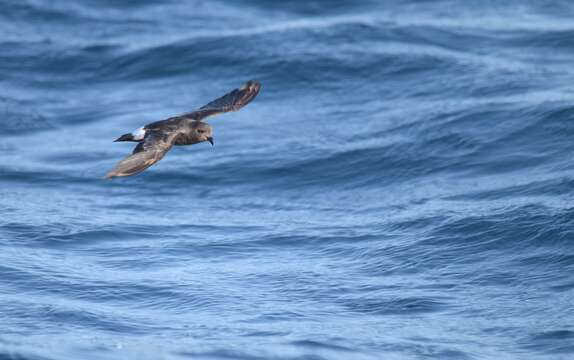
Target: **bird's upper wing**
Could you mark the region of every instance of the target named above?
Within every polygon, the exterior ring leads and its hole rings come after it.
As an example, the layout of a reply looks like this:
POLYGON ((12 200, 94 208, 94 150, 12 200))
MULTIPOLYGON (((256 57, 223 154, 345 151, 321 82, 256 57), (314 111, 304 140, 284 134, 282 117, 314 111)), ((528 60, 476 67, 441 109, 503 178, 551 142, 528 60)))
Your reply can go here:
POLYGON ((144 140, 136 146, 132 154, 119 162, 105 177, 106 178, 125 176, 131 176, 143 171, 163 158, 166 153, 170 150, 178 134, 175 130, 167 132, 156 129, 147 130, 144 140))
POLYGON ((195 111, 182 115, 182 117, 197 120, 201 120, 207 117, 231 111, 237 111, 255 98, 259 92, 261 87, 260 83, 252 80, 245 83, 242 87, 235 89, 228 93, 214 100, 195 111))

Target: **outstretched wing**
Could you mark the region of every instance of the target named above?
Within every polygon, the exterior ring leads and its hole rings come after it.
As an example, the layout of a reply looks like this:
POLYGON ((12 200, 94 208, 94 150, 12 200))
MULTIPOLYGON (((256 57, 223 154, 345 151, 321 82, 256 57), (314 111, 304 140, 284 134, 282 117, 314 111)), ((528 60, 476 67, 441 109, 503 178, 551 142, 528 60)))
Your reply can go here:
POLYGON ((200 108, 200 109, 193 112, 182 115, 182 117, 197 120, 201 120, 207 117, 231 111, 237 111, 254 99, 260 91, 261 86, 259 82, 251 80, 247 82, 241 87, 234 90, 214 100, 200 108))
POLYGON ((165 133, 155 129, 148 131, 143 141, 136 146, 132 154, 119 162, 111 171, 106 174, 105 178, 108 179, 113 177, 130 176, 141 172, 154 164, 163 158, 173 145, 174 139, 178 134, 175 132, 165 133))

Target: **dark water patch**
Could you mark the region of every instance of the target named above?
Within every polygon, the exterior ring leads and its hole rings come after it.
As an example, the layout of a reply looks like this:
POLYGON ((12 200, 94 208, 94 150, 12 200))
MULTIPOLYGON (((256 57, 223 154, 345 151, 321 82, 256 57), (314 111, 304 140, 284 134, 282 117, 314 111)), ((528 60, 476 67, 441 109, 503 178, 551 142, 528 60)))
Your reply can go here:
POLYGON ((573 180, 566 177, 553 177, 555 178, 544 180, 534 180, 525 184, 506 186, 501 186, 493 190, 469 191, 463 194, 445 197, 448 200, 498 200, 507 198, 511 198, 533 196, 547 196, 551 194, 557 196, 569 194, 569 190, 574 185, 573 180))
POLYGON ((386 299, 378 299, 370 298, 341 300, 342 305, 346 307, 350 311, 376 315, 388 315, 415 314, 422 314, 443 311, 449 307, 449 303, 435 298, 427 297, 404 297, 406 298, 386 299))
POLYGON ((15 20, 25 22, 31 21, 32 23, 39 20, 44 21, 48 20, 56 23, 77 24, 78 19, 78 14, 71 11, 66 12, 64 9, 58 9, 48 4, 35 3, 37 4, 14 1, 7 1, 2 6, 6 9, 6 13, 8 13, 12 16, 10 22, 15 20))
POLYGON ((56 87, 60 89, 77 89, 78 84, 90 81, 93 85, 98 83, 98 79, 94 79, 93 74, 101 67, 103 62, 115 56, 118 47, 110 44, 100 44, 83 47, 70 47, 57 42, 47 40, 30 43, 18 43, 8 42, 0 43, 0 49, 11 49, 5 52, 0 58, 0 68, 9 74, 7 80, 13 83, 38 88, 52 89, 56 87), (39 51, 42 55, 43 62, 36 61, 39 51), (72 78, 68 74, 73 74, 72 78))
MULTIPOLYGON (((302 161, 296 160, 268 164, 266 168, 258 167, 260 164, 250 164, 247 170, 243 164, 243 171, 232 178, 217 177, 226 182, 252 184, 250 180, 252 176, 257 176, 261 185, 281 189, 316 188, 326 186, 348 189, 378 185, 376 186, 386 185, 430 174, 446 165, 441 165, 438 157, 414 153, 407 144, 390 147, 375 147, 344 151, 308 159, 302 161), (433 163, 437 164, 435 170, 430 167, 433 163)), ((234 164, 226 165, 225 164, 211 170, 216 175, 230 171, 229 166, 235 168, 234 164)))
POLYGON ((535 151, 542 154, 551 154, 555 157, 555 153, 558 149, 555 145, 553 146, 546 140, 550 137, 554 138, 557 143, 563 145, 559 148, 565 149, 569 149, 573 146, 567 142, 567 136, 573 132, 573 127, 569 118, 570 108, 563 106, 557 106, 551 110, 546 107, 539 109, 527 109, 517 115, 523 119, 534 118, 536 121, 525 121, 523 125, 509 132, 503 137, 498 140, 498 144, 506 146, 515 145, 514 148, 527 146, 531 151, 535 151))
MULTIPOLYGON (((233 39, 222 39, 218 41, 197 39, 186 43, 178 43, 159 46, 147 49, 136 50, 117 57, 103 65, 98 71, 98 78, 117 81, 122 80, 137 80, 155 78, 162 78, 179 75, 200 76, 199 70, 209 67, 221 77, 232 74, 233 69, 240 68, 243 64, 248 70, 251 66, 251 61, 256 61, 256 53, 238 50, 231 51, 227 49, 234 49, 228 45, 237 40, 233 39)), ((189 80, 192 85, 193 80, 189 80)))
POLYGON ((377 236, 369 235, 349 235, 351 236, 331 235, 318 236, 300 235, 298 236, 294 234, 284 235, 275 234, 250 241, 242 242, 242 246, 246 246, 250 249, 257 248, 264 249, 288 247, 289 248, 308 248, 317 250, 324 246, 329 248, 339 244, 343 244, 347 243, 356 244, 361 242, 365 242, 370 240, 377 239, 377 236))
POLYGON ((20 134, 24 134, 37 131, 47 130, 55 128, 48 119, 35 110, 35 104, 27 101, 19 101, 7 98, 0 98, 0 118, 2 118, 2 130, 5 135, 14 136, 20 134))
POLYGON ((254 9, 267 11, 272 13, 279 12, 286 12, 293 15, 306 15, 323 16, 330 13, 345 13, 345 11, 355 11, 362 8, 367 8, 371 1, 366 1, 359 5, 351 4, 343 0, 313 1, 306 1, 296 0, 285 3, 277 4, 275 2, 266 0, 242 0, 238 2, 243 5, 248 5, 254 9))
MULTIPOLYGON (((270 359, 268 355, 251 354, 245 351, 221 350, 216 350, 214 351, 207 352, 185 351, 179 352, 178 355, 184 358, 214 360, 263 360, 270 359)), ((326 358, 316 355, 309 355, 291 356, 273 355, 271 359, 282 360, 323 360, 326 358)))
POLYGON ((550 49, 554 52, 563 52, 570 55, 574 49, 574 43, 572 40, 574 33, 574 29, 564 30, 550 30, 528 33, 526 34, 522 33, 519 35, 512 41, 515 45, 529 48, 550 49))
POLYGON ((63 248, 92 246, 96 243, 111 241, 114 242, 125 241, 136 238, 143 239, 157 236, 157 232, 153 232, 153 228, 142 226, 123 226, 121 230, 117 228, 111 228, 105 229, 101 227, 98 228, 88 229, 79 224, 54 223, 38 226, 27 224, 10 223, 2 226, 1 230, 6 235, 9 240, 9 244, 13 246, 51 248, 63 248))
POLYGON ((482 217, 461 219, 439 227, 434 232, 433 236, 424 242, 437 244, 452 241, 456 242, 462 247, 477 247, 487 250, 499 248, 514 248, 520 243, 520 247, 529 246, 536 246, 554 248, 554 246, 569 246, 567 240, 570 231, 568 225, 572 220, 572 215, 570 211, 560 211, 556 213, 544 207, 536 206, 525 206, 482 217))
POLYGON ((0 350, 0 360, 55 360, 58 358, 52 357, 45 357, 43 356, 26 354, 21 352, 15 351, 4 351, 0 350))
POLYGON ((556 222, 557 216, 533 207, 527 207, 479 218, 468 217, 454 221, 445 221, 430 231, 423 231, 423 235, 397 237, 403 241, 379 242, 376 248, 372 246, 358 258, 365 262, 362 267, 365 274, 377 275, 381 276, 437 273, 447 282, 460 277, 483 286, 514 286, 528 283, 553 281, 547 285, 557 285, 567 280, 563 275, 569 266, 570 246, 566 240, 569 227, 563 225, 570 222, 568 212, 562 213, 563 221, 556 222), (482 264, 483 270, 472 274, 467 273, 474 264, 482 264), (519 272, 513 270, 520 267, 524 269, 519 272), (512 223, 508 223, 506 219, 513 219, 512 223))
POLYGON ((574 337, 574 332, 569 330, 555 330, 551 331, 542 332, 531 335, 529 338, 523 340, 522 344, 524 348, 531 349, 541 353, 558 355, 559 354, 569 354, 574 353, 574 345, 572 345, 574 337))
MULTIPOLYGON (((401 75, 430 74, 431 69, 458 67, 462 72, 467 68, 455 57, 442 56, 424 51, 408 53, 385 52, 373 53, 359 47, 348 46, 341 48, 340 43, 365 38, 380 39, 372 44, 375 48, 382 40, 399 38, 402 43, 419 42, 416 38, 402 38, 413 34, 381 25, 343 19, 340 23, 334 20, 326 25, 318 21, 293 26, 287 25, 283 31, 276 28, 247 31, 227 32, 222 35, 208 33, 169 44, 133 50, 124 54, 120 54, 97 71, 99 81, 139 80, 172 77, 179 75, 195 77, 199 75, 198 70, 208 67, 220 77, 228 78, 242 73, 256 75, 270 87, 285 92, 312 85, 338 81, 343 77, 346 81, 388 77, 391 83, 401 75), (282 45, 286 31, 291 40, 300 43, 297 47, 282 45), (289 73, 289 81, 278 87, 276 82, 289 73)), ((328 87, 333 91, 340 91, 338 87, 328 87)), ((360 82, 356 82, 353 87, 362 87, 360 82)))
POLYGON ((570 279, 567 279, 565 283, 552 286, 549 287, 554 291, 559 292, 568 292, 574 289, 574 282, 570 282, 570 279))
POLYGON ((84 184, 88 183, 97 184, 101 182, 101 178, 94 176, 83 176, 82 172, 86 173, 89 171, 83 168, 77 172, 67 172, 63 169, 57 170, 47 168, 43 165, 23 168, 16 164, 0 168, 0 178, 7 183, 12 183, 16 187, 26 184, 35 184, 40 187, 45 186, 62 186, 66 187, 75 184, 84 184))
POLYGON ((33 331, 37 327, 33 323, 35 319, 40 319, 44 324, 53 329, 63 326, 67 326, 77 329, 87 328, 110 333, 120 333, 141 334, 145 333, 144 326, 140 323, 135 323, 122 317, 119 313, 104 314, 106 313, 93 313, 87 309, 70 309, 59 306, 48 305, 26 304, 26 312, 20 312, 17 307, 4 307, 4 309, 12 311, 12 315, 13 319, 18 319, 24 324, 29 324, 29 328, 22 335, 29 331, 33 331))
MULTIPOLYGON (((169 4, 169 1, 161 0, 153 3, 143 0, 129 0, 118 2, 111 0, 87 0, 82 3, 88 4, 94 8, 108 8, 112 9, 129 10, 144 10, 147 8, 153 8, 155 7, 169 4)), ((188 2, 189 6, 201 6, 201 1, 193 0, 188 2)))
MULTIPOLYGON (((92 304, 114 304, 118 306, 147 310, 160 309, 167 312, 180 313, 194 309, 208 309, 220 303, 218 299, 210 295, 204 284, 198 283, 190 284, 185 288, 175 289, 169 281, 137 285, 125 280, 112 282, 104 278, 100 279, 82 280, 81 273, 62 274, 51 271, 49 263, 43 263, 25 272, 14 269, 0 269, 5 276, 5 285, 13 290, 17 289, 31 295, 54 296, 65 294, 72 299, 86 301, 92 304), (35 273, 43 268, 44 273, 40 275, 35 273)), ((115 270, 122 270, 120 266, 115 270)))
POLYGON ((313 349, 323 349, 340 351, 349 352, 353 352, 353 349, 343 346, 334 344, 311 340, 300 340, 291 342, 292 345, 299 347, 303 347, 313 349))
POLYGON ((266 331, 255 331, 253 332, 247 333, 242 336, 249 337, 260 337, 275 336, 279 336, 284 337, 289 335, 290 334, 286 332, 266 331))

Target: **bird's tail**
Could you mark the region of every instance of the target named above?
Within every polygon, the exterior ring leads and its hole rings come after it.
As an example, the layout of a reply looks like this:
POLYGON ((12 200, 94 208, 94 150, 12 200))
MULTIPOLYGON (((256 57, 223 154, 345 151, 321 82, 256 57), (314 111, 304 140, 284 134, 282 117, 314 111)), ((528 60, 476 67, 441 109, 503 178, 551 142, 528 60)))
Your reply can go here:
POLYGON ((129 133, 128 134, 124 134, 120 136, 120 137, 115 140, 114 141, 114 142, 131 141, 137 141, 135 142, 139 141, 134 138, 133 134, 129 133))

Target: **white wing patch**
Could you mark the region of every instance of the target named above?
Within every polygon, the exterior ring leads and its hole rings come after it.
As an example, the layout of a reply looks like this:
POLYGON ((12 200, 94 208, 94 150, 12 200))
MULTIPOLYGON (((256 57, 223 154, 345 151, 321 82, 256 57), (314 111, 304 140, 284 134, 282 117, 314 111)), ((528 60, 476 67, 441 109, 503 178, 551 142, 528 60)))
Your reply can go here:
POLYGON ((134 140, 142 140, 144 137, 146 132, 144 128, 145 127, 142 127, 137 129, 133 132, 132 133, 134 140))

